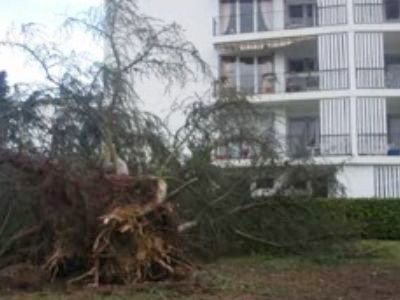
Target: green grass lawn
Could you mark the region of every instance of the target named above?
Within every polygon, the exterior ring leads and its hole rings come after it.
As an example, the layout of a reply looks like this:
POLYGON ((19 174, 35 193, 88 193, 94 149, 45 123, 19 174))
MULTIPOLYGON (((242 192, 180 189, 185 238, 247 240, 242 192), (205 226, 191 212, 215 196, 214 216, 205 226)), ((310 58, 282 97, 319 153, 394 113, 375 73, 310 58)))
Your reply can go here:
POLYGON ((83 300, 89 299, 98 300, 102 299, 111 300, 131 299, 136 300, 218 300, 263 300, 337 300, 358 299, 367 300, 400 299, 400 242, 364 241, 357 246, 361 256, 349 259, 331 256, 312 256, 308 257, 292 256, 280 257, 259 255, 243 257, 222 259, 215 263, 203 266, 201 271, 197 272, 189 282, 178 286, 170 287, 156 286, 138 289, 132 288, 104 288, 100 290, 88 289, 65 292, 57 292, 49 290, 34 293, 22 292, 8 292, 0 294, 0 300, 18 300, 22 299, 33 300, 83 300))

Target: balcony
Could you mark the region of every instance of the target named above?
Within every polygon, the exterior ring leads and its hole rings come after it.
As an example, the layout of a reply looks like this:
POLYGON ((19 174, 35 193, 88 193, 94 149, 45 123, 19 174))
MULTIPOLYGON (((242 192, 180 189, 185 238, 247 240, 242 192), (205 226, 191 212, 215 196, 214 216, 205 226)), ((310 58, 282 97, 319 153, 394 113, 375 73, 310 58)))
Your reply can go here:
POLYGON ((214 36, 230 35, 271 31, 318 27, 323 26, 343 25, 347 23, 347 8, 345 3, 341 0, 331 1, 328 5, 322 6, 318 6, 317 1, 304 1, 286 0, 283 10, 272 10, 272 1, 259 1, 265 3, 257 5, 251 1, 239 0, 232 0, 230 1, 225 1, 219 10, 227 13, 223 13, 213 19, 213 30, 214 36))
POLYGON ((388 152, 388 135, 385 133, 369 133, 365 134, 358 134, 358 149, 359 155, 386 155, 388 152))
POLYGON ((289 18, 284 11, 272 11, 270 12, 265 12, 258 14, 258 18, 254 18, 254 14, 238 14, 223 16, 225 15, 219 16, 213 19, 213 30, 214 36, 229 35, 248 33, 264 32, 277 30, 307 28, 319 26, 318 20, 316 16, 307 18, 289 18))
POLYGON ((358 151, 359 155, 366 156, 377 155, 400 156, 400 98, 389 98, 382 100, 372 98, 368 99, 359 99, 357 114, 358 118, 358 151))
POLYGON ((358 143, 359 155, 365 156, 366 155, 381 155, 396 156, 400 156, 400 133, 397 128, 397 132, 389 131, 389 133, 384 133, 358 134, 358 143))
POLYGON ((316 134, 307 136, 303 135, 293 135, 289 134, 287 137, 287 153, 289 157, 294 158, 319 157, 317 156, 336 156, 351 155, 351 137, 349 134, 327 135, 316 134))
POLYGON ((364 0, 355 0, 354 8, 355 24, 373 24, 396 23, 400 23, 400 0, 391 0, 373 1, 369 1, 371 2, 366 4, 364 0))
POLYGON ((357 68, 356 72, 357 76, 357 87, 361 89, 400 89, 400 63, 395 65, 389 65, 385 68, 357 68))
POLYGON ((400 89, 400 34, 397 32, 390 32, 378 33, 360 33, 356 39, 356 50, 358 54, 356 58, 356 69, 357 87, 361 89, 400 89))
MULTIPOLYGON (((285 139, 286 145, 286 156, 295 159, 325 156, 346 156, 351 154, 351 139, 350 135, 323 135, 317 134, 313 136, 295 135, 288 134, 285 139)), ((260 156, 262 145, 258 145, 243 141, 228 141, 224 143, 220 142, 217 146, 213 157, 217 160, 236 160, 255 159, 260 156)))
POLYGON ((233 75, 227 78, 222 78, 221 81, 220 92, 231 93, 239 93, 247 95, 272 94, 305 92, 339 90, 348 89, 348 69, 338 69, 336 70, 313 71, 307 72, 273 73, 266 73, 258 75, 249 74, 234 76, 233 75))

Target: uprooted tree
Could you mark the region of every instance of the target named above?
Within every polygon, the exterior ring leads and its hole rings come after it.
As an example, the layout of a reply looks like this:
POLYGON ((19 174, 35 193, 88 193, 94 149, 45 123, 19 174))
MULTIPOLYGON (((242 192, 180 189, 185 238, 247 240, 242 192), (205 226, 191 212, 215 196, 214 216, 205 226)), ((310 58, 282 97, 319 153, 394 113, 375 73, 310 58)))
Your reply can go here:
POLYGON ((171 155, 171 147, 167 130, 158 118, 139 109, 135 81, 150 77, 161 79, 169 86, 173 84, 184 84, 189 77, 207 73, 207 69, 194 46, 185 40, 178 25, 164 23, 139 13, 135 1, 108 1, 104 9, 93 9, 80 18, 68 18, 65 23, 65 34, 82 29, 100 45, 105 45, 105 56, 99 61, 92 61, 85 56, 62 52, 57 44, 49 41, 35 24, 23 25, 20 31, 12 30, 0 45, 20 50, 44 71, 46 82, 40 86, 20 85, 12 93, 1 95, 4 108, 1 118, 4 130, 0 167, 4 175, 1 179, 3 215, 0 231, 2 246, 0 252, 1 268, 25 261, 41 267, 49 279, 64 276, 74 282, 111 283, 115 282, 124 283, 182 277, 192 268, 182 254, 174 205, 167 201, 167 186, 159 167, 163 159, 170 157, 168 165, 176 164, 176 157, 171 155))
POLYGON ((73 53, 65 54, 55 44, 43 39, 35 25, 23 26, 21 32, 12 31, 0 45, 21 50, 40 66, 46 76, 46 83, 40 86, 21 86, 9 92, 5 89, 1 95, 1 120, 2 128, 0 160, 1 221, 0 226, 0 269, 26 261, 42 268, 48 279, 63 277, 71 282, 124 283, 185 277, 193 267, 182 250, 190 243, 193 249, 217 253, 213 247, 227 239, 226 248, 233 240, 242 241, 251 240, 275 248, 289 250, 304 248, 312 241, 326 235, 349 236, 342 228, 333 228, 326 218, 322 226, 318 221, 321 217, 308 211, 304 203, 294 212, 290 212, 283 204, 268 224, 268 234, 260 237, 259 221, 265 222, 264 216, 248 216, 249 225, 240 227, 235 220, 254 211, 259 212, 277 199, 326 193, 337 184, 334 175, 337 169, 316 167, 309 157, 294 160, 286 159, 279 139, 274 136, 273 126, 259 126, 272 120, 270 111, 250 105, 243 95, 221 93, 216 101, 197 97, 186 107, 187 121, 174 135, 160 119, 140 109, 137 83, 146 78, 163 79, 168 87, 177 83, 183 86, 190 77, 209 76, 207 67, 192 44, 185 40, 178 25, 164 23, 140 13, 134 0, 115 0, 107 2, 105 9, 93 9, 80 18, 68 18, 65 24, 68 33, 76 29, 85 31, 98 43, 105 46, 105 58, 98 61, 87 60, 73 53), (245 167, 227 164, 234 151, 240 151, 248 163, 245 167), (298 211, 307 212, 307 218, 314 221, 304 227, 304 219, 292 219, 298 211), (262 188, 271 178, 277 179, 269 189, 262 188))

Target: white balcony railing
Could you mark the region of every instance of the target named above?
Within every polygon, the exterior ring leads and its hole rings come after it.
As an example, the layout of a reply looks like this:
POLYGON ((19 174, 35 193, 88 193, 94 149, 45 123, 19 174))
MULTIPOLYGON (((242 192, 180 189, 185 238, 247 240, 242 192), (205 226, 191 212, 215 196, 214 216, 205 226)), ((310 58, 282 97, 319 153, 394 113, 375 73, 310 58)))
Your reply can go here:
POLYGON ((357 68, 356 72, 357 80, 357 87, 361 89, 377 89, 381 88, 392 89, 400 89, 400 65, 396 65, 394 66, 389 66, 386 68, 357 68))

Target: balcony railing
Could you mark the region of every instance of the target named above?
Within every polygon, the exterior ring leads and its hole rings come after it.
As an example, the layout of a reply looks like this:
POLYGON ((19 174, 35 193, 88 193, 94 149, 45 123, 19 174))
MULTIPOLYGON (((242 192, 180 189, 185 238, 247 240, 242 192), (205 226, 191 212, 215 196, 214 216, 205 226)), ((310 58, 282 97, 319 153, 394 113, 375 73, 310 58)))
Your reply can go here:
MULTIPOLYGON (((286 136, 286 152, 288 157, 295 158, 303 158, 323 156, 346 156, 351 154, 351 138, 350 134, 324 135, 318 134, 313 136, 297 135, 292 135, 290 134, 286 136)), ((253 159, 259 157, 262 147, 260 144, 233 140, 234 141, 220 142, 218 143, 215 149, 214 158, 218 160, 226 160, 253 159)))
POLYGON ((324 134, 312 136, 296 135, 290 135, 290 133, 287 137, 287 151, 289 156, 294 158, 316 156, 326 156, 347 155, 351 155, 351 138, 350 134, 341 134, 333 135, 324 134))
POLYGON ((361 89, 377 89, 381 88, 394 89, 400 89, 400 65, 399 67, 379 68, 357 68, 356 72, 357 80, 357 87, 361 89))
POLYGON ((214 18, 213 23, 214 35, 228 35, 246 33, 262 32, 282 29, 313 27, 317 26, 317 18, 311 18, 291 19, 285 17, 285 12, 281 11, 270 11, 268 12, 263 12, 256 15, 252 14, 242 14, 222 15, 214 18))
POLYGON ((229 92, 233 93, 237 92, 248 95, 267 94, 289 93, 300 92, 323 91, 349 89, 348 69, 337 69, 335 70, 330 70, 303 72, 279 73, 269 73, 257 76, 253 75, 241 75, 237 78, 224 78, 223 83, 221 83, 220 91, 229 92))
POLYGON ((319 136, 290 135, 290 133, 287 137, 287 153, 289 157, 296 158, 303 158, 313 156, 318 156, 321 154, 320 149, 320 143, 319 136))
POLYGON ((383 155, 396 156, 400 156, 400 136, 397 134, 375 133, 370 133, 366 134, 358 134, 358 147, 360 155, 383 155))
POLYGON ((354 3, 354 16, 356 24, 372 24, 395 23, 400 23, 400 12, 398 9, 400 5, 399 3, 395 3, 398 7, 392 7, 387 2, 383 0, 380 4, 379 1, 367 3, 354 3))
POLYGON ((358 151, 360 155, 386 155, 388 152, 388 135, 385 133, 368 133, 366 134, 359 134, 358 137, 358 151))
POLYGON ((315 27, 324 26, 342 25, 347 23, 347 12, 346 5, 330 5, 325 7, 315 7, 312 15, 305 14, 301 17, 290 17, 287 11, 266 11, 249 14, 237 14, 221 15, 213 19, 213 32, 215 36, 260 32, 288 29, 294 29, 315 27))

